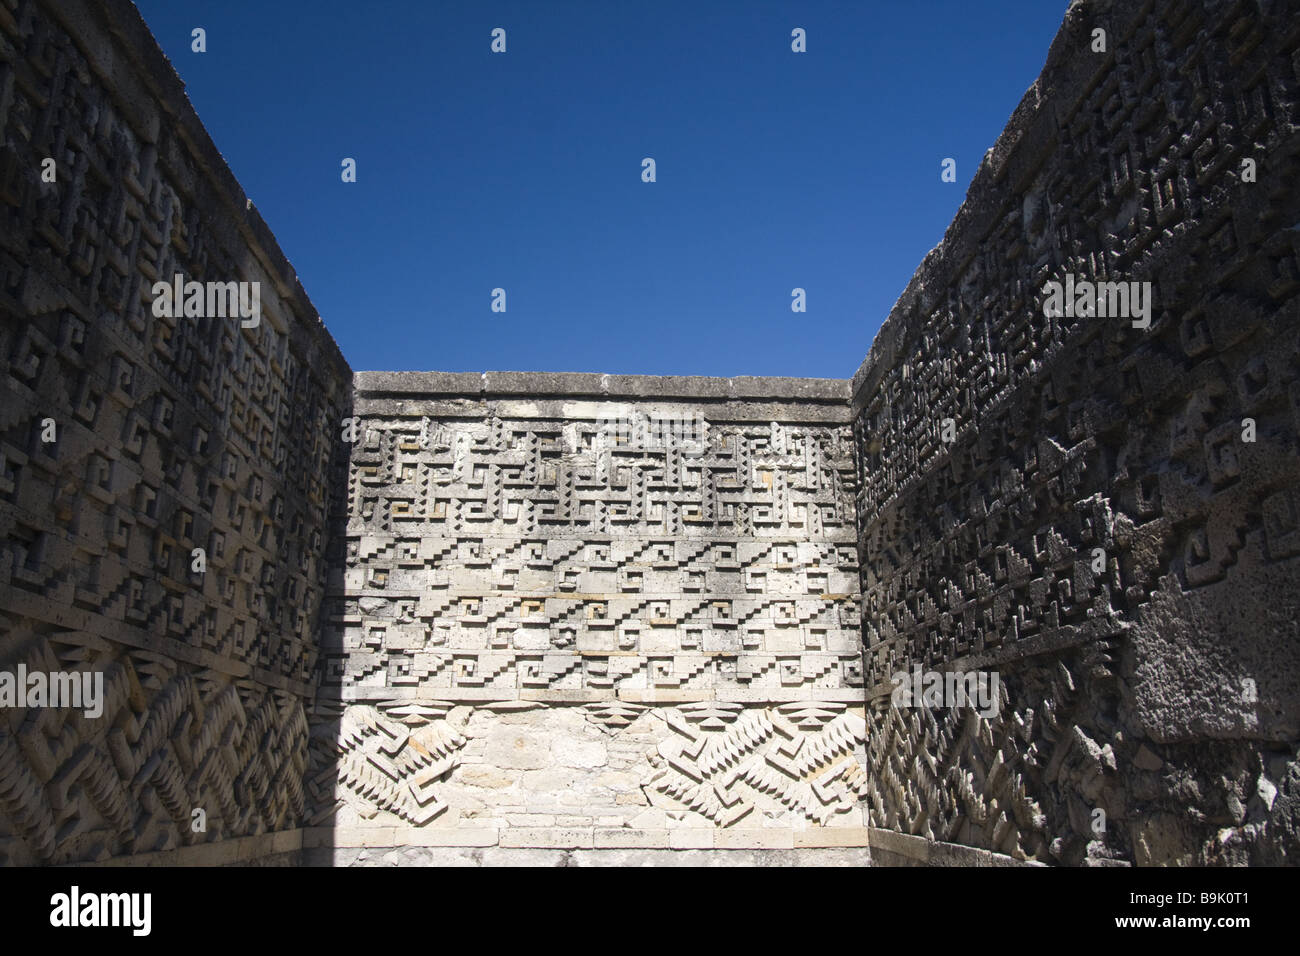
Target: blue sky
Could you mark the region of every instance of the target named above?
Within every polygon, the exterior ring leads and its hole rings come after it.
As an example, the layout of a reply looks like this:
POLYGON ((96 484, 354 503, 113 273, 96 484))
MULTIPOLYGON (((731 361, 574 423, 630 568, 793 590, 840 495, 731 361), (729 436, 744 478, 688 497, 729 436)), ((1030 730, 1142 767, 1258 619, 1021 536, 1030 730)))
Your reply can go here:
POLYGON ((1041 69, 1067 0, 859 2, 409 2, 136 0, 138 7, 181 77, 205 127, 271 228, 354 370, 533 370, 655 374, 851 376, 923 256, 940 240, 982 158, 1041 69), (342 158, 357 159, 357 183, 341 182, 342 158), (956 158, 957 183, 940 182, 943 158, 956 158), (207 52, 190 51, 193 27, 207 30, 207 52), (506 53, 491 53, 491 30, 506 29, 506 53), (795 26, 807 31, 807 53, 790 50, 795 26), (657 182, 641 182, 643 157, 655 158, 657 182), (507 312, 491 312, 492 289, 505 288, 507 312), (807 312, 791 312, 793 288, 806 289, 807 312))

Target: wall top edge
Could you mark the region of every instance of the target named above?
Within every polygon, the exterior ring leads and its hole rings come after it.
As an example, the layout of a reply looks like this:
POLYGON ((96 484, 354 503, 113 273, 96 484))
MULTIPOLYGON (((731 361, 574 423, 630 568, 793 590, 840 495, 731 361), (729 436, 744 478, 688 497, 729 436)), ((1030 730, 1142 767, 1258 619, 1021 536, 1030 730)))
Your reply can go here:
MULTIPOLYGON (((1077 53, 1081 46, 1080 38, 1093 24, 1102 23, 1114 32, 1114 0, 1072 0, 1053 39, 1039 77, 1030 85, 992 146, 987 150, 959 208, 940 241, 924 257, 886 317, 866 356, 851 379, 850 394, 854 412, 860 410, 879 381, 904 353, 909 341, 924 325, 957 268, 978 250, 979 244, 997 222, 1002 209, 997 200, 1010 165, 1025 144, 1037 140, 1026 132, 1057 122, 1050 98, 1078 72, 1077 53)), ((1138 11, 1123 10, 1126 20, 1138 11)))
POLYGON ((744 376, 732 377, 617 375, 596 373, 491 371, 485 372, 399 372, 365 371, 354 373, 354 390, 361 397, 432 396, 455 396, 481 398, 514 396, 539 398, 560 397, 599 399, 677 399, 727 401, 785 401, 848 407, 851 383, 846 379, 830 379, 744 376))
POLYGON ((281 246, 252 199, 248 197, 193 107, 180 76, 132 0, 38 0, 78 46, 141 142, 159 148, 169 138, 181 144, 226 207, 223 211, 291 305, 304 331, 316 331, 327 358, 341 375, 352 371, 281 246))

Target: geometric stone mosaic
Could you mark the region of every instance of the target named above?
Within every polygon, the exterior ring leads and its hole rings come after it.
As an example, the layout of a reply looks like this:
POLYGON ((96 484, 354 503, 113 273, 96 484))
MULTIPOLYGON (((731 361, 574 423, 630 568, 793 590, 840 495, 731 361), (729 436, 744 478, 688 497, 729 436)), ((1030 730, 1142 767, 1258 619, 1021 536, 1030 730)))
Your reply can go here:
POLYGON ((103 677, 98 712, 23 701, 0 707, 0 865, 82 863, 178 850, 185 860, 269 859, 310 845, 397 854, 405 849, 850 849, 952 845, 1023 861, 1079 865, 1288 863, 1300 856, 1300 168, 1300 34, 1286 3, 1073 2, 1042 73, 983 162, 944 241, 924 259, 852 381, 531 373, 351 373, 258 211, 238 187, 135 8, 124 0, 0 0, 0 670, 103 677), (260 321, 154 313, 153 283, 175 276, 260 287, 260 321), (995 707, 897 706, 890 690, 898 672, 994 672, 995 707), (1048 282, 1148 285, 1144 321, 1044 310, 1048 282))
POLYGON ((0 4, 0 669, 103 675, 103 713, 93 717, 54 706, 0 707, 0 864, 65 863, 265 836, 299 827, 306 809, 307 717, 317 659, 334 433, 350 402, 350 372, 266 228, 230 175, 132 5, 118 2, 69 23, 67 5, 8 0, 0 4), (259 281, 262 320, 246 329, 238 319, 159 317, 150 306, 153 280, 175 274, 259 281), (57 182, 42 180, 42 159, 57 161, 57 182), (197 830, 194 809, 207 815, 197 830))
MULTIPOLYGON (((855 700, 862 685, 849 430, 847 423, 800 423, 795 405, 780 409, 790 421, 715 420, 709 408, 700 449, 636 448, 605 441, 600 419, 633 404, 568 402, 568 416, 510 416, 481 403, 456 409, 456 415, 369 415, 365 374, 358 389, 359 427, 347 474, 348 514, 342 574, 330 580, 322 687, 350 698, 473 700, 543 699, 706 700, 722 698, 777 701, 837 694, 855 700)), ((648 405, 677 415, 680 406, 648 405)))
POLYGON ((1300 487, 1300 193, 1300 61, 1293 23, 1279 5, 1183 3, 1073 5, 1044 70, 973 182, 962 213, 901 297, 854 381, 865 667, 871 710, 872 821, 879 826, 1051 862, 1278 862, 1297 847, 1293 828, 1300 735, 1300 631, 1296 622, 1300 558, 1295 489, 1300 487), (1000 672, 1005 712, 991 719, 963 712, 897 710, 887 706, 892 674, 915 670, 1000 672), (1149 328, 1121 318, 1048 316, 1040 290, 1064 274, 1085 280, 1151 283, 1149 328), (1100 27, 1111 38, 1107 53, 1090 54, 1090 37, 1100 27))

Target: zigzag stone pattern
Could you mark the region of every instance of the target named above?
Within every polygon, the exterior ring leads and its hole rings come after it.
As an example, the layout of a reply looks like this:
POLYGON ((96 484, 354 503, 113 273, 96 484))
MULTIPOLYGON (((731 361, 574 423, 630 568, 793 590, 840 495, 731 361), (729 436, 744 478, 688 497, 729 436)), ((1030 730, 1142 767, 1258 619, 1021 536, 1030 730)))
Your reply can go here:
POLYGON ((358 373, 353 410, 357 420, 339 519, 347 531, 335 543, 321 659, 319 714, 338 734, 323 733, 313 745, 312 821, 355 836, 390 827, 473 830, 577 832, 623 828, 669 846, 669 831, 708 828, 862 827, 864 729, 851 440, 846 383, 811 380, 643 379, 593 375, 358 373), (616 425, 640 421, 690 426, 655 431, 616 425))
POLYGON ((869 798, 873 825, 1046 862, 1279 862, 1295 858, 1300 775, 1300 605, 1300 445, 1300 192, 1300 25, 1286 4, 1177 2, 1151 4, 1083 3, 1072 6, 1043 71, 980 170, 959 216, 903 294, 854 381, 859 477, 858 504, 873 790, 869 798), (912 669, 1000 672, 1005 709, 992 720, 963 712, 898 711, 887 706, 891 675, 912 669), (1066 273, 1083 280, 1150 281, 1155 302, 1149 329, 1118 318, 1047 317, 1039 290, 1066 273), (1109 53, 1091 54, 1088 36, 1100 26, 1110 38, 1109 53))
POLYGON ((104 674, 103 714, 47 707, 0 709, 0 865, 88 861, 293 830, 303 821, 308 750, 307 712, 316 662, 333 438, 350 402, 350 372, 259 216, 239 190, 133 7, 3 0, 0 14, 0 670, 104 674), (243 328, 238 318, 158 318, 150 306, 152 281, 174 276, 260 281, 263 309, 259 326, 243 328), (45 156, 57 161, 57 183, 39 178, 45 156), (205 551, 206 571, 194 571, 195 548, 205 551), (194 829, 193 809, 206 813, 206 830, 194 829))
POLYGON ((49 638, 18 629, 9 636, 23 638, 28 670, 65 671, 90 666, 105 673, 104 713, 92 719, 79 712, 46 707, 29 710, 22 722, 0 734, 0 812, 10 828, 0 845, 2 865, 46 864, 103 860, 117 854, 159 851, 194 842, 192 808, 205 809, 207 841, 287 829, 302 819, 307 807, 303 784, 307 763, 308 724, 299 696, 204 669, 185 668, 165 655, 115 645, 83 632, 63 632, 49 638))
POLYGON ((867 791, 866 774, 860 759, 867 727, 861 714, 842 705, 815 703, 787 704, 764 710, 748 709, 736 704, 688 704, 666 714, 666 722, 676 736, 658 747, 667 765, 650 779, 648 787, 722 826, 733 825, 755 811, 757 803, 774 801, 785 806, 800 824, 825 826, 838 814, 852 814, 867 791), (770 801, 756 799, 761 793, 770 801))
POLYGON ((867 794, 863 708, 838 702, 796 702, 764 707, 734 702, 694 702, 671 706, 607 703, 572 706, 519 701, 485 705, 423 704, 322 704, 313 738, 308 790, 310 822, 332 821, 338 845, 514 846, 592 848, 599 839, 608 847, 713 848, 717 831, 723 846, 791 847, 797 833, 808 846, 865 846, 861 800, 867 794))

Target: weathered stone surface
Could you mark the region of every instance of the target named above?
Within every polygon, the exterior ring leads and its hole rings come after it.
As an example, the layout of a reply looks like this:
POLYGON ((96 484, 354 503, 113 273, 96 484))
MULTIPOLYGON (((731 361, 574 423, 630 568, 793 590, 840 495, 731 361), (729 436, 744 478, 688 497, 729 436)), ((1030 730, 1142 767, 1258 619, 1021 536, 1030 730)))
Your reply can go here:
POLYGON ((725 850, 604 848, 586 849, 493 848, 485 849, 408 846, 386 850, 345 848, 309 851, 302 856, 303 864, 319 866, 529 866, 672 867, 799 867, 818 866, 859 867, 869 865, 870 857, 867 848, 725 850))
POLYGON ((306 810, 307 706, 313 698, 334 437, 351 401, 351 373, 289 265, 195 117, 181 86, 131 3, 0 3, 0 547, 0 670, 103 673, 103 714, 49 707, 0 709, 0 865, 78 862, 224 844, 233 855, 201 858, 231 864, 282 852, 276 836, 300 825, 306 810), (261 290, 261 323, 244 329, 239 318, 166 318, 153 315, 151 283, 177 273, 201 281, 257 281, 261 290), (44 158, 56 159, 57 181, 41 181, 44 158), (195 548, 205 550, 206 571, 193 571, 195 548), (206 812, 206 831, 193 830, 195 809, 206 812), (48 420, 56 440, 41 440, 48 420))
POLYGON ((1049 862, 1136 863, 1295 862, 1300 806, 1300 539, 1297 535, 1300 308, 1296 229, 1300 218, 1297 23, 1285 4, 1073 3, 1044 68, 969 189, 962 211, 901 296, 854 381, 871 768, 870 821, 876 826, 1049 862), (890 677, 913 668, 999 671, 1005 700, 994 718, 942 709, 921 722, 889 705, 890 677), (1085 280, 1150 281, 1155 304, 1147 330, 1123 318, 1050 318, 1043 308, 1045 282, 1068 273, 1085 280), (1109 53, 1092 53, 1091 33, 1105 28, 1109 53))
POLYGON ((433 832, 490 826, 500 830, 500 845, 592 847, 595 840, 668 848, 674 828, 768 827, 767 844, 790 847, 796 829, 861 827, 863 717, 848 383, 746 379, 742 391, 751 396, 768 380, 766 402, 735 401, 734 379, 488 373, 481 378, 360 372, 353 406, 361 424, 346 475, 346 538, 337 539, 310 775, 318 785, 316 819, 349 830, 410 825, 433 832), (670 427, 618 432, 619 421, 670 427))
POLYGON ((3 0, 0 20, 0 668, 104 674, 104 715, 46 706, 0 712, 0 863, 450 865, 915 865, 1283 863, 1300 854, 1300 294, 1300 25, 1282 3, 1076 1, 1033 84, 977 173, 961 210, 905 290, 852 381, 546 372, 350 372, 265 223, 235 183, 137 12, 123 0, 3 0), (202 281, 257 281, 262 321, 153 315, 152 283, 177 273, 202 281), (893 674, 912 669, 997 672, 1000 707, 908 710, 890 704, 893 674), (1152 284, 1150 323, 1045 313, 1044 284, 1064 277, 1152 284), (43 158, 58 159, 58 183, 40 180, 43 158))
POLYGON ((494 728, 487 738, 485 759, 488 764, 503 768, 527 770, 536 770, 548 766, 551 758, 551 741, 538 733, 531 733, 524 728, 505 725, 494 728))

